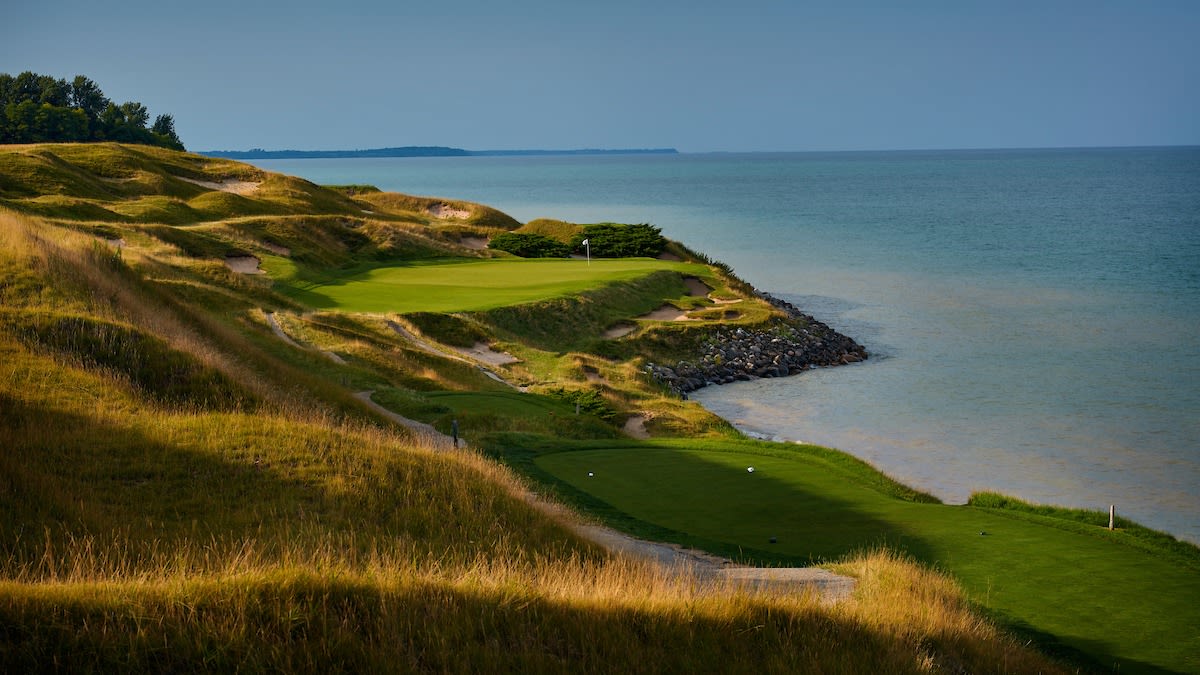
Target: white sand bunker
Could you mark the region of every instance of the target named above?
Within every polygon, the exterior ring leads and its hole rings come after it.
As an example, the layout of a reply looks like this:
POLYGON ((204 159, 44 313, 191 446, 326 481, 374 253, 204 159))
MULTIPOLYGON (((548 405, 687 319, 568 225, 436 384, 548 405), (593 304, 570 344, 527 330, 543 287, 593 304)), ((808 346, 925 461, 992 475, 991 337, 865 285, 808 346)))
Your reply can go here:
POLYGON ((264 274, 265 272, 259 268, 259 259, 254 256, 231 256, 225 258, 224 262, 227 267, 234 272, 242 274, 264 274))
POLYGON ((464 220, 470 218, 472 214, 471 210, 463 209, 459 209, 445 203, 439 203, 429 206, 427 211, 436 218, 445 220, 446 219, 464 220))
POLYGON ((642 320, 677 321, 688 321, 693 319, 689 318, 687 312, 671 305, 667 304, 653 311, 635 318, 642 320))
POLYGON ((471 349, 457 349, 457 351, 478 361, 495 366, 501 366, 519 362, 519 360, 510 354, 493 350, 487 343, 481 342, 477 342, 471 349))
POLYGON ((688 277, 683 280, 689 296, 700 297, 707 296, 713 289, 708 286, 698 278, 694 277, 688 277))
POLYGON ((601 336, 605 339, 617 339, 625 336, 636 330, 636 326, 631 324, 616 324, 605 331, 601 336))
POLYGON ((464 237, 460 239, 460 245, 471 250, 482 250, 486 248, 488 243, 488 239, 480 237, 464 237))
POLYGON ((257 182, 242 181, 234 179, 225 179, 219 182, 204 181, 180 177, 178 179, 212 190, 227 192, 242 195, 248 195, 254 193, 259 187, 261 183, 257 182))

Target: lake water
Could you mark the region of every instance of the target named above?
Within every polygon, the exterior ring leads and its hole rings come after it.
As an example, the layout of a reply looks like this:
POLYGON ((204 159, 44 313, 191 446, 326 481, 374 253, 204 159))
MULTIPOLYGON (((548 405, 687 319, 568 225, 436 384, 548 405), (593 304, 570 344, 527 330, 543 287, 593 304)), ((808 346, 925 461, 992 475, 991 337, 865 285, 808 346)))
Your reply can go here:
POLYGON ((1200 148, 1115 149, 714 155, 294 160, 258 161, 258 165, 327 184, 366 183, 388 190, 473 200, 493 205, 524 221, 534 218, 655 223, 669 236, 725 261, 753 285, 787 299, 866 345, 873 357, 863 364, 701 390, 693 398, 742 427, 774 438, 814 442, 851 452, 905 483, 959 504, 974 490, 995 490, 1037 502, 1100 509, 1116 504, 1120 514, 1200 543, 1200 148))

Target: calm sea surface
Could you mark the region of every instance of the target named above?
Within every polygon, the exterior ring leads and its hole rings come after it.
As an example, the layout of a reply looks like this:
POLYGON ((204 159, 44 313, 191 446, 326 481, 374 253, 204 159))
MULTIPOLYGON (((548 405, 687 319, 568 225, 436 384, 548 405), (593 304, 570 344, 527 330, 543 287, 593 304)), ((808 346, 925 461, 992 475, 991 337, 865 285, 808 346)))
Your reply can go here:
POLYGON ((1200 148, 645 156, 290 160, 258 161, 259 165, 326 184, 367 183, 388 190, 466 199, 494 205, 522 221, 545 216, 581 222, 652 222, 667 235, 725 261, 755 286, 786 298, 863 343, 873 356, 864 364, 702 390, 693 397, 745 429, 773 437, 835 446, 867 460, 898 479, 955 504, 986 488, 1038 502, 1101 509, 1116 503, 1119 513, 1200 544, 1200 148))

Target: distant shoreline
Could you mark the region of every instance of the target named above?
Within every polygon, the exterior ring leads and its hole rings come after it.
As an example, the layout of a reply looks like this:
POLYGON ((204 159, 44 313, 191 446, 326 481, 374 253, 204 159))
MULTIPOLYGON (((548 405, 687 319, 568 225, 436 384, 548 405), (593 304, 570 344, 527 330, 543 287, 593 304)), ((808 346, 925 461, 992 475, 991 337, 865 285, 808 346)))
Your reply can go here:
POLYGON ((405 146, 400 147, 352 150, 266 150, 258 148, 247 150, 223 150, 201 151, 196 153, 205 156, 232 159, 298 159, 321 158, 391 158, 414 157, 468 157, 491 156, 565 156, 588 155, 670 155, 679 154, 676 148, 610 149, 596 149, 592 148, 563 150, 530 149, 520 150, 470 150, 440 146, 405 146))

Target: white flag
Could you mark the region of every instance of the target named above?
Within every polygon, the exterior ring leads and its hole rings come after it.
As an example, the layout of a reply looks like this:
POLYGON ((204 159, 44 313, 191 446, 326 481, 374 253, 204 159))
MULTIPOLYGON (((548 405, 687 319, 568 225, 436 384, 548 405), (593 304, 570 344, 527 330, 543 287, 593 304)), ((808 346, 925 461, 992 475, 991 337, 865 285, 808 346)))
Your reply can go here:
POLYGON ((582 245, 587 246, 589 245, 589 239, 586 239, 581 242, 582 245))

